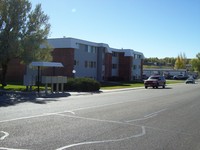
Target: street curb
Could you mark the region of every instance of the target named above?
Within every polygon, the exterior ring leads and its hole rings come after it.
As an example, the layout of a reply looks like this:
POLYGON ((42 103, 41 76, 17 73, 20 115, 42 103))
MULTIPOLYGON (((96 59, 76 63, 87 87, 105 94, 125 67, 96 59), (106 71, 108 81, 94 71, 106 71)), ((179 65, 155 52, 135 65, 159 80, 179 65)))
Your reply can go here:
MULTIPOLYGON (((97 94, 110 93, 117 92, 128 91, 140 89, 144 89, 144 87, 135 87, 133 88, 127 88, 119 89, 105 90, 101 89, 97 92, 59 92, 49 93, 49 91, 46 95, 45 92, 46 91, 40 91, 40 93, 39 95, 36 91, 30 92, 13 91, 10 91, 0 90, 0 100, 3 95, 8 94, 19 95, 28 97, 32 98, 30 97, 35 97, 37 99, 51 99, 60 98, 64 98, 72 96, 76 96, 89 95, 97 94)), ((169 84, 166 86, 173 85, 184 84, 182 83, 178 83, 176 84, 169 84)))

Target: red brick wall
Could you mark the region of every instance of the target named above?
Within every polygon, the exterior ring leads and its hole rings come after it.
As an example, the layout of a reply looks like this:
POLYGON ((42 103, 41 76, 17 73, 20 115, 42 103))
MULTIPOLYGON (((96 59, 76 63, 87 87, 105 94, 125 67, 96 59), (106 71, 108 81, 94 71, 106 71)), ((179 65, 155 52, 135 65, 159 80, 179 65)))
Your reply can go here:
POLYGON ((124 53, 119 53, 119 77, 122 77, 123 79, 129 81, 127 80, 131 80, 131 71, 133 59, 133 57, 129 56, 124 56, 124 53))
POLYGON ((108 53, 106 53, 105 56, 105 80, 106 80, 110 77, 112 76, 112 54, 108 53))
MULTIPOLYGON (((41 69, 42 75, 47 75, 51 76, 53 75, 60 76, 64 76, 71 77, 73 76, 72 72, 74 64, 74 49, 70 48, 62 48, 60 49, 54 49, 52 53, 53 60, 51 61, 57 62, 61 62, 64 66, 65 67, 57 68, 53 69, 52 67, 48 68, 44 67, 41 69)), ((23 77, 26 71, 26 69, 25 65, 21 64, 19 59, 14 59, 10 61, 8 65, 8 69, 6 77, 7 81, 12 82, 23 82, 23 77)))
POLYGON ((62 63, 64 67, 59 68, 55 68, 53 71, 53 68, 48 68, 43 71, 43 75, 47 75, 52 76, 50 75, 60 76, 64 76, 71 77, 73 76, 72 72, 74 64, 74 49, 70 48, 57 48, 53 50, 52 54, 53 60, 51 61, 56 62, 60 62, 62 63))

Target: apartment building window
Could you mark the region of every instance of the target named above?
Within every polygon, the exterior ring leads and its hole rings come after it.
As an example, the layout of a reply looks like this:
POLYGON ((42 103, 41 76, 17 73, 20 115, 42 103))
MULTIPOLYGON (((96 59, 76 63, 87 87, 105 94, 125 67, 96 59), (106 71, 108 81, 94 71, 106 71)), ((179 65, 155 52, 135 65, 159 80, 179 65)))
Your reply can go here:
POLYGON ((83 44, 79 44, 79 49, 86 51, 87 51, 88 47, 88 46, 83 44))
POLYGON ((79 66, 79 61, 75 60, 74 61, 74 66, 79 66))
POLYGON ((85 48, 84 48, 87 53, 88 51, 88 45, 85 45, 85 48))
POLYGON ((135 65, 133 65, 133 70, 136 70, 137 68, 137 66, 135 65))
POLYGON ((134 54, 134 58, 137 59, 141 59, 143 57, 140 55, 134 54))
POLYGON ((85 61, 85 68, 96 68, 96 62, 94 61, 85 61))
POLYGON ((96 62, 94 62, 94 68, 96 68, 96 62))
POLYGON ((85 51, 85 52, 92 53, 97 53, 97 47, 83 44, 79 44, 79 48, 85 51))
POLYGON ((112 64, 112 69, 117 69, 117 64, 112 64))
POLYGON ((91 53, 97 53, 97 47, 91 46, 88 45, 86 51, 86 52, 91 53))
POLYGON ((91 52, 96 54, 97 52, 97 47, 92 46, 91 51, 91 52))
POLYGON ((92 68, 93 68, 93 62, 91 60, 89 63, 89 67, 92 68))
POLYGON ((89 67, 88 66, 88 61, 85 61, 85 68, 89 67))
POLYGON ((90 63, 90 65, 91 63, 90 68, 96 68, 96 62, 95 61, 91 61, 90 63))
POLYGON ((92 47, 90 46, 88 46, 87 52, 90 53, 92 53, 92 47))
POLYGON ((97 62, 93 61, 93 68, 96 68, 96 63, 97 62))
POLYGON ((97 53, 97 47, 83 44, 79 44, 79 47, 80 49, 86 51, 84 52, 93 53, 97 53))
POLYGON ((116 52, 112 52, 112 56, 114 57, 118 57, 118 53, 116 52))

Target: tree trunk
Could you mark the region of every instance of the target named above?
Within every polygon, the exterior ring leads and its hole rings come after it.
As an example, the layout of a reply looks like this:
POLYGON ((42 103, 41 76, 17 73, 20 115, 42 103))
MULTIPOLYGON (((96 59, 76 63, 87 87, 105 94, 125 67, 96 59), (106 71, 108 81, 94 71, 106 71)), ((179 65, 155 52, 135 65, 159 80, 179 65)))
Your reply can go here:
POLYGON ((2 87, 6 86, 7 85, 6 80, 7 67, 8 67, 7 63, 3 63, 1 64, 2 68, 2 74, 1 81, 2 87))

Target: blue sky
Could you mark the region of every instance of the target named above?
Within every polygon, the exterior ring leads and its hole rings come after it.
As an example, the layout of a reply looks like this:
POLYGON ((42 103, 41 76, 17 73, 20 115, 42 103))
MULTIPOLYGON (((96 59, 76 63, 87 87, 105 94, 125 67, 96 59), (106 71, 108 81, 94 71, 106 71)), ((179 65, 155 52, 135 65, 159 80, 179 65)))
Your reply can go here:
POLYGON ((181 53, 185 53, 187 58, 195 58, 197 53, 200 53, 200 0, 56 0, 30 0, 34 8, 36 4, 41 3, 44 13, 50 17, 51 31, 49 38, 54 38, 71 37, 90 41, 100 43, 106 43, 111 47, 120 49, 122 48, 127 49, 131 49, 142 52, 146 58, 153 57, 163 58, 166 57, 176 57, 181 53))

